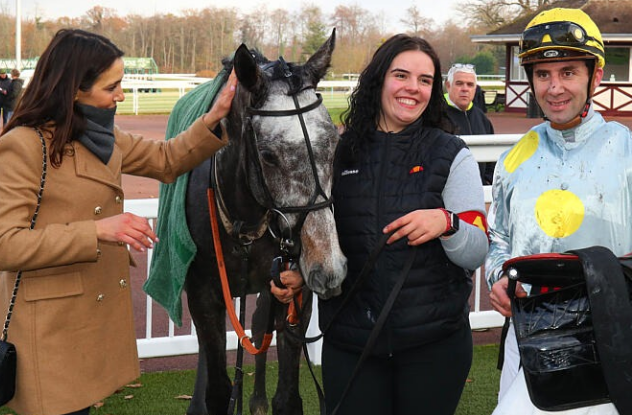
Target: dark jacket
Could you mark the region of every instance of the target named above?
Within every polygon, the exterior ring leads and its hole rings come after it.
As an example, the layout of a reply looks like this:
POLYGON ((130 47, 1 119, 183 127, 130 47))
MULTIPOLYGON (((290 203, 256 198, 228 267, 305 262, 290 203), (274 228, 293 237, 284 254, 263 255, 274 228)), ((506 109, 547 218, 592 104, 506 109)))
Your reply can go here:
POLYGON ((9 93, 7 96, 7 102, 6 104, 10 111, 14 110, 22 91, 24 80, 20 78, 14 78, 11 83, 11 88, 9 93))
MULTIPOLYGON (((461 135, 475 135, 494 134, 494 129, 492 124, 485 114, 475 105, 471 104, 468 110, 464 111, 454 106, 448 100, 448 114, 451 120, 456 125, 456 134, 461 135)), ((495 162, 482 162, 478 164, 483 185, 492 185, 495 162)))
POLYGON ((8 103, 10 99, 11 87, 12 83, 11 82, 11 78, 7 76, 3 79, 0 78, 0 89, 3 91, 0 91, 0 106, 7 108, 7 103, 8 103))
POLYGON ((477 85, 476 88, 475 94, 472 103, 473 101, 474 107, 475 106, 482 110, 483 113, 487 113, 487 106, 485 100, 485 96, 484 92, 480 86, 481 85, 477 85))
MULTIPOLYGON (((399 134, 375 132, 356 158, 350 157, 347 135, 343 135, 334 166, 335 175, 333 192, 337 229, 341 247, 348 260, 348 273, 344 282, 341 296, 319 302, 321 330, 325 331, 340 305, 358 276, 380 237, 384 226, 397 218, 417 209, 443 207, 442 194, 454 157, 466 144, 456 137, 434 128, 422 128, 414 125, 399 134)), ((415 248, 408 246, 405 239, 384 247, 359 291, 351 297, 349 303, 326 332, 325 340, 341 348, 361 352, 393 286, 401 276, 402 267, 412 251, 416 251, 415 261, 395 304, 372 352, 376 355, 385 355, 440 340, 467 324, 469 311, 468 300, 472 288, 469 272, 453 264, 447 257, 438 238, 415 248)))

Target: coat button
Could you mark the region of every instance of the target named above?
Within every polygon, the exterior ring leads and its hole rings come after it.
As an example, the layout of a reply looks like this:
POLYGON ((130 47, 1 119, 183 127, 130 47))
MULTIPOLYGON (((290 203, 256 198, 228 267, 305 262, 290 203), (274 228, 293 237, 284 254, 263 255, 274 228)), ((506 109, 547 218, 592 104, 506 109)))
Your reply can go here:
POLYGON ((118 204, 121 204, 122 202, 122 198, 120 196, 116 196, 115 198, 115 202, 118 204))
POLYGON ((102 212, 102 207, 98 206, 96 208, 95 206, 94 213, 96 215, 100 215, 102 212))
POLYGON ((102 302, 104 300, 105 296, 104 294, 99 294, 97 297, 96 301, 98 302, 102 302))
POLYGON ((119 282, 120 287, 122 288, 126 288, 127 286, 127 281, 125 279, 121 279, 119 282))

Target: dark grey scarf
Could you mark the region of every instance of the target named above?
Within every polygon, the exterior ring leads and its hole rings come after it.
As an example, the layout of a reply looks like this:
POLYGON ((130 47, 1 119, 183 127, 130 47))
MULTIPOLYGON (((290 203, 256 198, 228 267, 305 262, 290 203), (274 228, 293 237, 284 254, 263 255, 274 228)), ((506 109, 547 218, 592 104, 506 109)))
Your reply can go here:
POLYGON ((113 151, 115 139, 113 132, 116 108, 108 109, 103 109, 88 105, 76 103, 76 105, 86 118, 86 131, 77 140, 85 146, 106 165, 109 161, 113 151))

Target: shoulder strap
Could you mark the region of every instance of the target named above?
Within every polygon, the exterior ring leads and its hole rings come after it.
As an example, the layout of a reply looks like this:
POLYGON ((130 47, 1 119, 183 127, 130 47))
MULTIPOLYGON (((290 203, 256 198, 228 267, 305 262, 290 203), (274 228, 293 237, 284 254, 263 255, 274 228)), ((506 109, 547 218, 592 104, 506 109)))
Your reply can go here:
MULTIPOLYGON (((40 181, 40 187, 37 198, 37 204, 33 216, 31 220, 30 229, 34 228, 39 211, 45 183, 47 168, 47 150, 44 138, 41 132, 38 128, 34 128, 39 136, 41 142, 43 158, 42 159, 42 173, 40 181)), ((18 271, 16 277, 15 283, 10 302, 4 325, 0 339, 3 341, 7 340, 9 326, 15 303, 17 297, 17 293, 21 279, 22 271, 18 271)))
POLYGON ((578 256, 582 264, 592 311, 593 329, 604 375, 612 401, 620 414, 632 414, 632 364, 632 306, 626 281, 618 258, 607 248, 596 246, 583 249, 570 251, 578 256))

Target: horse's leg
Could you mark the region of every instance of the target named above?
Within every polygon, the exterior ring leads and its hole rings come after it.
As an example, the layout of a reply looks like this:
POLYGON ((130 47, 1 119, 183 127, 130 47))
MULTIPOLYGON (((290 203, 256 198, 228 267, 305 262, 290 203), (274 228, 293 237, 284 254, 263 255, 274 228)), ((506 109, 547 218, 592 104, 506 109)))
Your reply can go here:
POLYGON ((223 415, 227 414, 232 385, 226 370, 227 364, 225 349, 226 337, 225 310, 222 303, 217 304, 217 300, 211 293, 213 289, 209 283, 202 283, 202 280, 209 280, 213 277, 209 274, 207 266, 205 276, 193 277, 194 273, 199 272, 195 260, 190 269, 187 279, 187 296, 190 312, 195 325, 198 338, 199 350, 198 366, 193 396, 186 415, 223 415))
POLYGON ((198 341, 199 349, 195 383, 193 395, 186 413, 188 415, 208 415, 208 412, 205 399, 208 374, 207 373, 207 363, 204 351, 204 347, 201 343, 200 337, 198 337, 198 341))
POLYGON ((278 307, 282 311, 277 314, 277 349, 279 368, 279 373, 276 391, 272 401, 273 415, 303 415, 302 401, 299 390, 299 369, 301 360, 302 348, 302 338, 306 331, 311 314, 311 296, 304 292, 303 298, 305 299, 302 311, 301 323, 297 326, 288 328, 285 323, 286 315, 286 307, 278 307))
POLYGON ((221 292, 221 285, 217 272, 217 266, 212 253, 213 248, 206 191, 208 187, 210 161, 208 160, 191 171, 187 188, 186 215, 190 233, 196 245, 198 252, 188 271, 185 283, 189 309, 197 332, 199 348, 198 369, 193 397, 186 415, 226 415, 232 387, 226 368, 226 333, 225 308, 221 292))
MULTIPOLYGON (((268 411, 268 400, 266 390, 266 371, 267 353, 263 353, 255 356, 255 376, 253 392, 250 398, 249 405, 251 415, 266 415, 268 411)), ((264 290, 257 298, 255 310, 252 316, 252 321, 251 328, 253 341, 258 348, 260 347, 267 327, 269 314, 272 298, 269 293, 264 290)))

